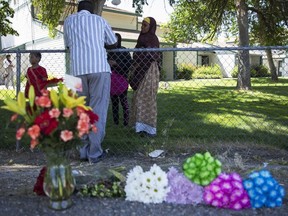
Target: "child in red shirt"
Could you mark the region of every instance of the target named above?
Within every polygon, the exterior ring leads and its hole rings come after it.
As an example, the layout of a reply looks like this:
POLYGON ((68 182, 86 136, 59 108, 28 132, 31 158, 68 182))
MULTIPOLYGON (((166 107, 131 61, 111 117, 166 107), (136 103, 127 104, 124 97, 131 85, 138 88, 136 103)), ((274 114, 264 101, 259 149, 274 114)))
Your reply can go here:
POLYGON ((27 81, 25 89, 25 97, 28 98, 28 94, 30 86, 33 85, 35 90, 35 94, 36 96, 40 96, 42 95, 41 90, 46 89, 47 85, 48 76, 45 68, 39 65, 41 58, 42 57, 40 52, 31 52, 29 56, 29 60, 32 66, 28 68, 26 75, 27 81))

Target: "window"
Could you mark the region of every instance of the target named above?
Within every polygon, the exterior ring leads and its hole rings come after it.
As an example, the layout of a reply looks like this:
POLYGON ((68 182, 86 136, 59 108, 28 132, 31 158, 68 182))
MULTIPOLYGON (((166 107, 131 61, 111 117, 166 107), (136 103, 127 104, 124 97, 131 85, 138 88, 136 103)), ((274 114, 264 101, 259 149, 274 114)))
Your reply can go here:
POLYGON ((283 65, 283 61, 278 61, 278 76, 282 76, 283 65))
POLYGON ((201 56, 201 65, 204 66, 208 66, 209 64, 209 56, 201 56))

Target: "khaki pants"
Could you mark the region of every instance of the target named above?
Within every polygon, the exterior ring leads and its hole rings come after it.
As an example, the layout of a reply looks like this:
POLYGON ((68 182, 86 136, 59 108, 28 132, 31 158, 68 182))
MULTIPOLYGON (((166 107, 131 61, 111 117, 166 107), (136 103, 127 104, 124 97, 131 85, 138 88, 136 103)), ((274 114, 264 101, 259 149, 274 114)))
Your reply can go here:
POLYGON ((103 152, 101 144, 105 136, 106 123, 110 97, 111 76, 110 72, 104 72, 100 73, 97 73, 78 76, 82 79, 82 84, 83 92, 79 93, 80 96, 86 96, 86 105, 89 105, 93 110, 99 117, 99 121, 96 124, 97 129, 97 133, 91 132, 90 133, 86 140, 84 140, 84 146, 80 150, 80 159, 89 159, 90 162, 96 161, 101 156, 103 152))
POLYGON ((5 79, 4 77, 4 82, 7 89, 8 89, 10 85, 14 88, 12 89, 15 89, 14 78, 14 74, 13 70, 12 70, 8 68, 9 69, 5 69, 8 74, 8 75, 5 79))

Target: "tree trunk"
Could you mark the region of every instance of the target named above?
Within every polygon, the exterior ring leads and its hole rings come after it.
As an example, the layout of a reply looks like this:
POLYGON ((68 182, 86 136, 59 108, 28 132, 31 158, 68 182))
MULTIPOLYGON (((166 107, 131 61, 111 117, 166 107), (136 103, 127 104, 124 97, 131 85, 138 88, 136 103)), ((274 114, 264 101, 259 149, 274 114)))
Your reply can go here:
POLYGON ((278 81, 278 76, 276 70, 275 64, 274 63, 272 54, 271 49, 267 49, 266 51, 265 49, 266 53, 268 62, 270 71, 271 73, 271 79, 274 81, 278 81))
POLYGON ((103 8, 106 1, 107 0, 92 0, 92 2, 94 6, 94 13, 100 16, 102 15, 103 8))
MULTIPOLYGON (((237 19, 239 31, 239 46, 242 47, 248 47, 249 45, 248 23, 248 11, 247 6, 245 2, 245 0, 235 0, 237 11, 237 19)), ((249 54, 249 50, 241 50, 240 49, 238 58, 239 58, 238 76, 237 85, 237 89, 248 90, 252 89, 251 88, 251 76, 250 67, 249 54)))

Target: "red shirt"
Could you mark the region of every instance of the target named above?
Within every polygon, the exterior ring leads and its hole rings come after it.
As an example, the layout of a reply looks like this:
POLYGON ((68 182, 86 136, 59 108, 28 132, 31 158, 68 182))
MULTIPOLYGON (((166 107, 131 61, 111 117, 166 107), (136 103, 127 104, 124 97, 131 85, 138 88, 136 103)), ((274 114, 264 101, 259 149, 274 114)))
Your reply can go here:
POLYGON ((46 89, 46 87, 48 76, 45 68, 41 66, 39 66, 36 68, 29 67, 26 75, 27 81, 25 89, 25 97, 28 97, 28 94, 30 85, 33 85, 35 90, 35 94, 36 96, 40 96, 42 95, 41 90, 46 89))

